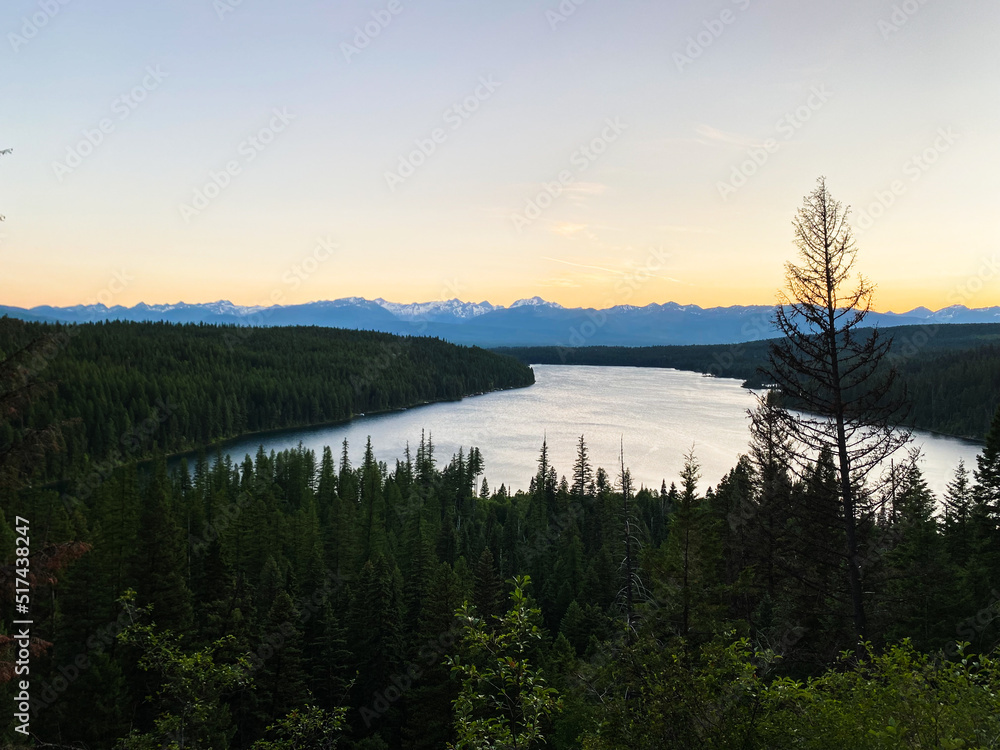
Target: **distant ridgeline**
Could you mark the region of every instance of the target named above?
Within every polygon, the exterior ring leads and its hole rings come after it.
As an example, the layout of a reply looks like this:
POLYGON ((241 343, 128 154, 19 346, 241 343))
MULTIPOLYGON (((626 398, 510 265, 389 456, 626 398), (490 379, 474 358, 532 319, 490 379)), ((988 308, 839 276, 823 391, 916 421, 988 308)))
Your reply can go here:
MULTIPOLYGON (((913 405, 910 421, 914 427, 955 436, 983 440, 1000 403, 1000 324, 903 326, 882 332, 893 337, 891 359, 901 374, 899 385, 907 388, 913 405)), ((764 384, 759 369, 767 363, 770 341, 755 341, 741 344, 637 347, 540 347, 498 348, 493 351, 511 355, 528 364, 598 365, 672 368, 743 380, 746 387, 762 388, 764 384)))
POLYGON ((49 477, 88 459, 93 462, 141 457, 155 451, 177 451, 248 433, 341 421, 356 415, 460 398, 485 391, 527 386, 535 382, 532 371, 517 360, 478 348, 458 346, 431 338, 401 337, 382 333, 306 327, 272 328, 115 322, 58 327, 0 317, 0 361, 45 336, 44 343, 19 363, 31 379, 56 385, 34 400, 24 424, 0 423, 0 452, 20 430, 64 419, 65 450, 47 456, 49 477))

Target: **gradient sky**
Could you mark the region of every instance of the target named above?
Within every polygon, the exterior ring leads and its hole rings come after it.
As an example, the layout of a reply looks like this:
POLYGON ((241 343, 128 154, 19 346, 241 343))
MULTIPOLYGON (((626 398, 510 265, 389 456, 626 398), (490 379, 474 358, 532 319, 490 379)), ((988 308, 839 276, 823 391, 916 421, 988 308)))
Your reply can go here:
POLYGON ((291 303, 356 295, 404 302, 451 298, 506 304, 535 294, 571 307, 675 301, 705 306, 772 303, 793 252, 791 219, 820 174, 835 197, 852 206, 859 231, 859 268, 877 283, 879 310, 1000 305, 997 209, 1000 196, 1000 5, 993 0, 947 3, 942 0, 843 0, 837 3, 747 0, 684 3, 646 0, 400 0, 367 2, 284 0, 173 0, 158 4, 121 0, 7 0, 0 24, 0 148, 15 148, 0 165, 0 305, 229 301, 240 304, 291 303), (239 170, 197 214, 182 207, 232 162, 239 170), (418 145, 435 148, 403 181, 387 178, 418 145), (548 184, 558 195, 531 222, 515 220, 548 184))

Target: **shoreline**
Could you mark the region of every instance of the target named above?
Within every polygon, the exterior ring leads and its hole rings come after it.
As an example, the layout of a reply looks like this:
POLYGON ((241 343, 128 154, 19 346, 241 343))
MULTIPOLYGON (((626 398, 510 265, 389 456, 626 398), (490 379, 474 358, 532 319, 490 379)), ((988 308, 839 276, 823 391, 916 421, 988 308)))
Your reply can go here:
MULTIPOLYGON (((191 457, 196 457, 201 450, 205 451, 207 459, 210 452, 220 453, 222 448, 229 444, 256 436, 274 436, 289 432, 299 432, 307 430, 319 430, 340 425, 345 425, 363 419, 416 409, 440 403, 457 403, 463 400, 489 394, 531 387, 534 383, 526 385, 503 387, 467 394, 458 399, 438 399, 419 402, 405 406, 354 414, 347 418, 295 426, 290 426, 249 432, 225 438, 206 444, 192 448, 166 454, 167 463, 191 457)), ((137 461, 138 464, 146 463, 153 459, 147 457, 137 461)))

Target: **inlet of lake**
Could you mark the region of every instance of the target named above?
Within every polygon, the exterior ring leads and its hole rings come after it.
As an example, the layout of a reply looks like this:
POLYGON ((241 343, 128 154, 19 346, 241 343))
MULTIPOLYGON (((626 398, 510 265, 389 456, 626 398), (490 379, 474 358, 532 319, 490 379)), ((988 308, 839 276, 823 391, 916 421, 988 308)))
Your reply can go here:
MULTIPOLYGON (((747 410, 756 406, 755 396, 737 380, 707 377, 697 373, 656 368, 533 365, 537 383, 528 388, 493 392, 455 402, 437 403, 389 413, 359 417, 347 423, 262 434, 228 441, 218 449, 238 463, 262 445, 267 453, 302 446, 315 451, 318 461, 324 446, 331 446, 336 460, 346 437, 352 464, 359 465, 369 435, 377 458, 392 468, 408 444, 414 456, 423 431, 433 439, 435 461, 440 468, 461 448, 479 447, 490 488, 526 489, 535 473, 543 438, 548 444, 550 461, 559 475, 571 478, 579 437, 583 434, 592 464, 604 468, 612 481, 620 474, 619 449, 623 445, 625 462, 635 485, 658 489, 662 481, 677 482, 687 452, 692 451, 702 469, 701 489, 716 485, 748 449, 749 425, 747 410)), ((922 470, 931 489, 941 498, 961 458, 971 470, 981 446, 976 443, 917 432, 912 443, 923 450, 922 470)))

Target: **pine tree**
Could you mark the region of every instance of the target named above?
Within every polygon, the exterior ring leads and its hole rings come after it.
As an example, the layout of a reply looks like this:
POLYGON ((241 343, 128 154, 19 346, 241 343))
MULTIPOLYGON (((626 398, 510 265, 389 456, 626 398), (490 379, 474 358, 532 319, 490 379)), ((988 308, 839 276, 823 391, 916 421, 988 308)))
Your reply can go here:
POLYGON ((657 601, 668 603, 659 617, 666 616, 668 626, 682 638, 703 638, 712 631, 719 616, 720 596, 720 553, 717 525, 708 502, 698 495, 697 486, 701 475, 699 466, 693 454, 688 452, 681 474, 682 486, 671 516, 667 541, 658 558, 663 572, 662 583, 666 585, 666 590, 657 591, 657 601))
POLYGON ((253 673, 255 685, 254 697, 256 724, 254 734, 261 735, 263 729, 275 719, 303 705, 308 697, 308 678, 303 662, 303 639, 299 621, 300 613, 287 591, 281 589, 274 598, 258 636, 253 673))
POLYGON ((572 495, 578 500, 582 500, 589 490, 594 480, 594 476, 593 469, 589 461, 588 452, 583 435, 581 435, 578 444, 577 458, 573 468, 573 474, 572 495))
POLYGON ((361 472, 361 509, 364 521, 361 562, 370 559, 375 555, 387 553, 385 535, 386 516, 383 489, 383 478, 381 468, 374 456, 370 436, 366 446, 361 472))
POLYGON ((559 627, 559 634, 567 639, 568 643, 573 647, 576 656, 580 656, 584 653, 593 632, 584 610, 578 603, 575 598, 567 608, 559 627))
POLYGON ((346 437, 342 444, 338 481, 338 490, 340 498, 349 505, 353 506, 357 504, 359 499, 359 489, 357 479, 351 465, 349 454, 349 446, 346 437))
POLYGON ((864 478, 871 470, 909 440, 909 432, 897 428, 906 415, 906 396, 896 390, 897 372, 886 359, 892 342, 877 330, 861 326, 872 305, 874 286, 859 275, 856 289, 848 290, 857 251, 845 208, 831 196, 822 177, 813 192, 806 197, 793 222, 800 263, 786 263, 787 293, 782 292, 773 320, 782 336, 771 344, 766 375, 802 411, 785 413, 785 423, 796 441, 794 454, 803 465, 825 449, 833 455, 838 473, 848 579, 855 633, 859 643, 867 637, 858 525, 862 510, 864 478))
POLYGON ((314 638, 307 643, 310 691, 320 707, 330 710, 345 704, 353 677, 351 652, 348 643, 348 631, 345 625, 348 613, 339 596, 332 601, 325 602, 318 615, 314 638))
POLYGON ((321 461, 316 496, 322 518, 325 522, 330 516, 330 509, 337 497, 338 485, 338 477, 330 446, 324 446, 321 461))
POLYGON ((419 628, 419 643, 413 662, 420 671, 407 698, 405 723, 402 730, 403 746, 415 750, 437 750, 454 739, 452 704, 458 693, 458 685, 452 678, 445 657, 453 649, 459 633, 459 624, 454 614, 468 596, 459 578, 448 563, 439 563, 433 572, 419 628))
MULTIPOLYGON (((786 549, 777 557, 786 581, 778 598, 784 602, 784 614, 781 631, 790 632, 797 629, 806 634, 796 646, 798 659, 824 662, 835 657, 838 652, 855 645, 852 630, 845 630, 845 625, 852 621, 847 576, 843 573, 846 562, 843 523, 840 513, 839 481, 832 453, 821 452, 816 462, 806 470, 805 477, 792 488, 791 503, 793 511, 786 521, 786 549)), ((868 559, 877 563, 880 554, 874 553, 868 559)), ((869 566, 859 563, 859 571, 866 571, 869 566)), ((793 660, 791 655, 785 655, 790 664, 793 660)))
POLYGON ((977 467, 974 473, 977 494, 981 503, 986 506, 991 516, 1000 524, 1000 408, 994 417, 983 449, 976 459, 977 467))
POLYGON ((161 626, 175 632, 186 632, 192 620, 191 594, 187 584, 188 574, 188 551, 183 531, 176 517, 171 499, 167 494, 169 484, 167 479, 165 461, 161 458, 157 462, 148 487, 144 492, 132 565, 131 579, 137 583, 138 600, 141 605, 152 605, 154 614, 161 626))
POLYGON ((977 457, 977 467, 974 473, 973 501, 969 515, 970 554, 964 570, 965 587, 972 602, 987 602, 991 600, 996 581, 1000 574, 1000 497, 1000 411, 998 411, 987 437, 986 445, 977 457))
POLYGON ((634 636, 636 628, 636 621, 638 554, 637 524, 634 514, 632 493, 633 489, 630 471, 625 467, 623 445, 620 454, 620 467, 619 481, 622 499, 621 514, 622 533, 621 533, 623 554, 621 567, 623 580, 621 590, 623 594, 623 606, 625 617, 625 623, 630 641, 634 636))
POLYGON ((970 521, 974 504, 974 495, 970 472, 965 465, 964 460, 960 459, 953 480, 948 483, 942 503, 944 508, 943 531, 949 554, 957 564, 962 565, 966 563, 971 552, 970 521))
POLYGON ((488 548, 483 550, 475 566, 475 582, 473 596, 473 603, 480 615, 490 623, 490 618, 501 613, 503 591, 501 581, 496 572, 493 552, 488 548))
POLYGON ((405 602, 405 631, 415 637, 418 631, 418 624, 422 616, 432 575, 438 564, 434 548, 434 541, 428 524, 419 511, 410 515, 406 520, 403 537, 403 587, 405 602))
POLYGON ((478 477, 484 471, 484 462, 480 451, 478 447, 474 446, 470 448, 467 466, 467 473, 469 480, 469 494, 475 495, 475 487, 478 477))
POLYGON ((378 701, 382 692, 391 685, 391 676, 398 670, 403 658, 403 626, 404 606, 400 572, 378 553, 374 559, 365 563, 354 587, 351 609, 350 643, 355 656, 358 676, 355 687, 359 706, 378 701))
POLYGON ((889 571, 889 580, 886 585, 886 607, 879 608, 888 621, 887 639, 896 640, 907 637, 921 650, 931 650, 948 640, 954 630, 954 602, 958 582, 955 569, 949 559, 934 516, 935 500, 925 481, 914 456, 906 468, 903 483, 897 494, 896 544, 886 555, 886 566, 889 571))

